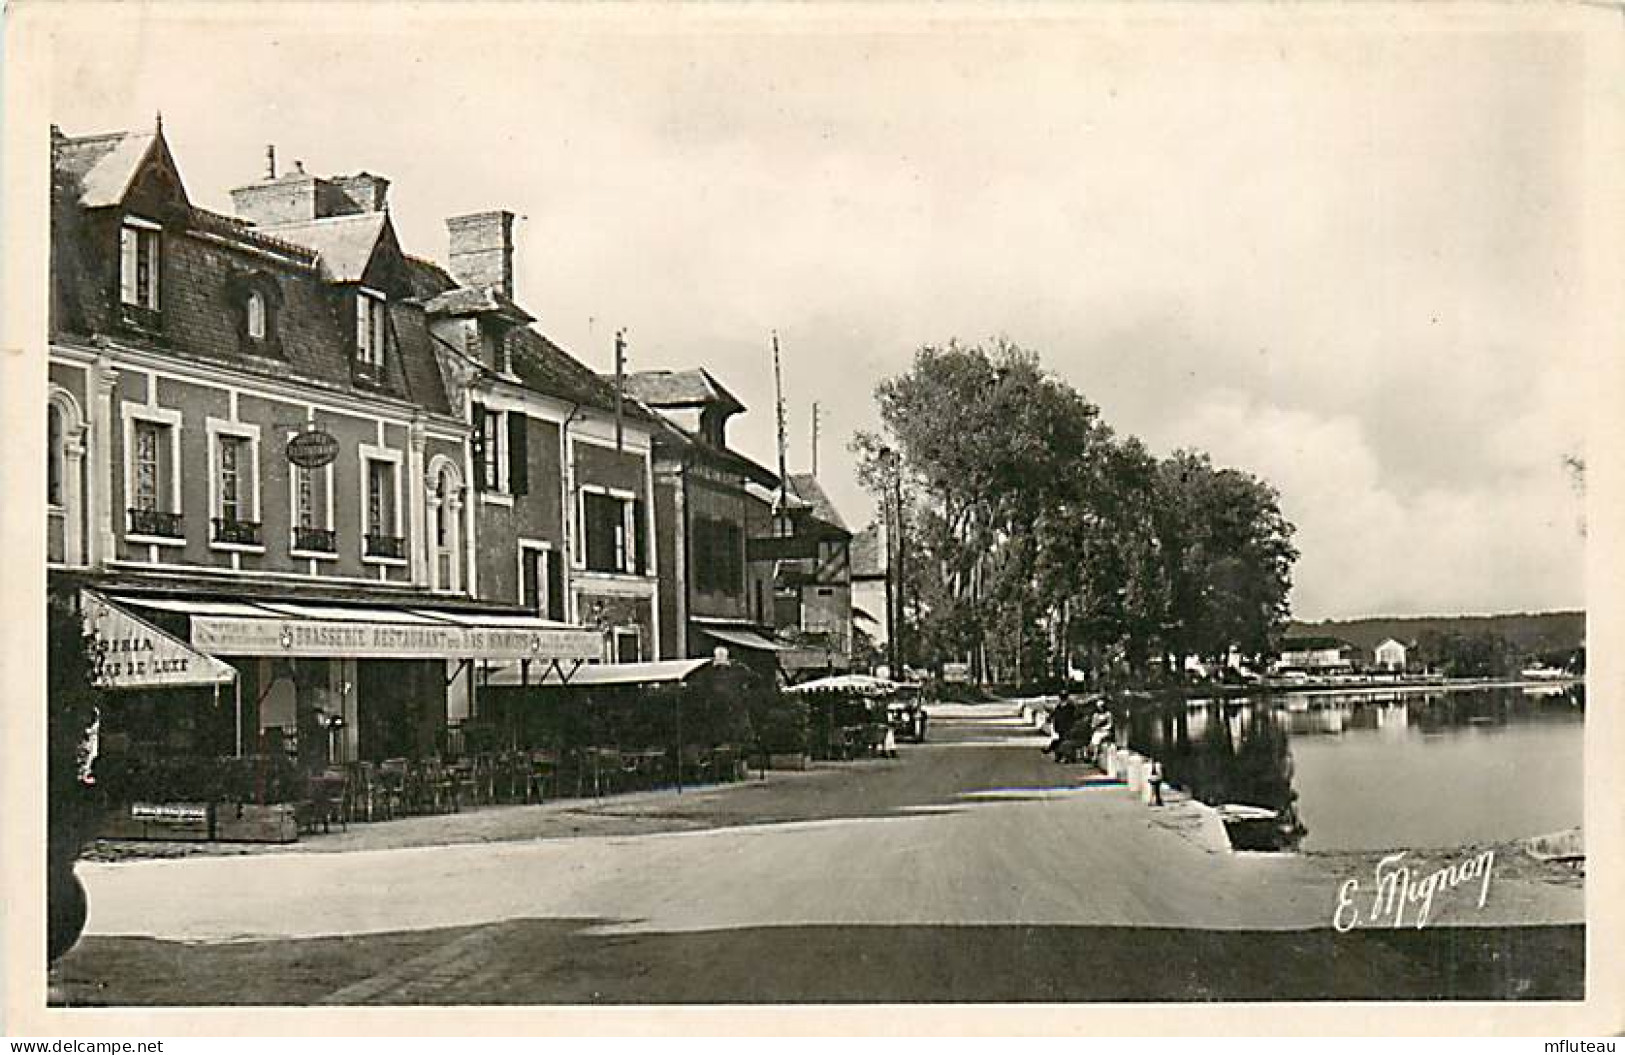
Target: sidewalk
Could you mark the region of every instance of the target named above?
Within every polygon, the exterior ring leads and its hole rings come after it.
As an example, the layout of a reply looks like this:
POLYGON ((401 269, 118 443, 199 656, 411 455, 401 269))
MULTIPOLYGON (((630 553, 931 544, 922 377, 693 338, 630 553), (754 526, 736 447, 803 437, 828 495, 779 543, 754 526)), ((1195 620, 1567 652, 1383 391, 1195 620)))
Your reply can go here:
MULTIPOLYGON (((774 770, 738 782, 671 787, 592 798, 560 798, 543 803, 481 806, 450 813, 418 815, 368 822, 355 822, 328 832, 301 833, 299 840, 291 843, 204 842, 102 839, 86 847, 82 861, 99 863, 199 857, 299 853, 323 853, 581 837, 626 836, 716 827, 719 820, 737 820, 749 810, 728 811, 717 808, 728 797, 760 798, 764 790, 846 774, 883 763, 860 761, 816 764, 804 771, 774 770)), ((758 823, 776 820, 769 809, 758 823)))

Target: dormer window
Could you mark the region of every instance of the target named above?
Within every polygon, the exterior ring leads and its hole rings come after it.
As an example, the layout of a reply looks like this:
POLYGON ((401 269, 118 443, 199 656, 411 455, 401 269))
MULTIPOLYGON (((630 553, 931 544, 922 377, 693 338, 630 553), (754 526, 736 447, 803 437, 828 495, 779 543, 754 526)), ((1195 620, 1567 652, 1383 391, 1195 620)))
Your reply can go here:
POLYGON ((121 230, 120 270, 121 301, 124 305, 152 312, 159 311, 160 229, 158 225, 133 217, 125 218, 121 230))
POLYGON ((278 326, 278 315, 282 301, 282 294, 275 276, 267 271, 235 271, 227 279, 227 295, 231 298, 237 335, 244 351, 252 355, 276 356, 281 354, 278 326))
POLYGON ((356 359, 360 364, 380 370, 383 366, 386 338, 386 303, 383 295, 367 289, 358 289, 356 297, 356 359))
POLYGON ((264 341, 267 335, 266 314, 266 305, 264 296, 257 290, 249 293, 247 298, 245 307, 247 336, 252 339, 258 341, 264 341))

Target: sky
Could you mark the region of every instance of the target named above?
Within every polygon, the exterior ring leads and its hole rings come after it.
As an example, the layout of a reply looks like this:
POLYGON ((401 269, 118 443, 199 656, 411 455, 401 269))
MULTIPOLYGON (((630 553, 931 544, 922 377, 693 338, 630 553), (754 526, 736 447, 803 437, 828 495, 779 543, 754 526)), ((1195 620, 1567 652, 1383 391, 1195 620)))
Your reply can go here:
POLYGON ((1583 67, 1575 38, 1553 32, 1399 33, 1377 18, 1359 31, 1166 17, 1013 18, 833 17, 828 9, 686 8, 628 18, 603 9, 509 7, 414 23, 399 5, 315 6, 202 19, 204 8, 113 10, 56 38, 48 110, 68 134, 149 127, 158 110, 193 201, 229 213, 229 188, 260 178, 266 145, 318 175, 367 170, 391 178, 391 213, 407 251, 445 260, 444 217, 496 207, 517 213, 517 298, 548 334, 595 368, 610 370, 614 330, 627 328, 631 369, 707 367, 751 409, 731 424, 731 443, 770 467, 775 461, 770 331, 782 340, 793 472, 809 469, 811 404, 823 408, 820 478, 854 528, 872 519, 875 504, 856 484, 846 444, 855 429, 875 427, 874 385, 905 370, 920 345, 1008 337, 1100 406, 1105 421, 1162 454, 1193 446, 1272 482, 1298 531, 1293 610, 1302 619, 1583 607, 1582 504, 1562 459, 1582 452, 1583 67))

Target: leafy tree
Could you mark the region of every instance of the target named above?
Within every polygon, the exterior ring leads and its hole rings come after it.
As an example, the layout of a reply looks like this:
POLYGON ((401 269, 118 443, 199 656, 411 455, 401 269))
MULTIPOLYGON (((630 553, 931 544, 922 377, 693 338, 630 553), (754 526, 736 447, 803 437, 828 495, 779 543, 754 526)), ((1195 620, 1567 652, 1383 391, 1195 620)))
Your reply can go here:
POLYGON ((1290 571, 1298 553, 1290 541, 1295 529, 1280 511, 1277 493, 1266 483, 1239 470, 1215 468, 1206 454, 1180 450, 1159 466, 1155 517, 1169 601, 1166 644, 1176 671, 1182 670, 1186 656, 1197 655, 1221 664, 1232 647, 1256 659, 1266 654, 1289 616, 1290 571))
POLYGON ((893 524, 902 519, 907 585, 901 629, 910 642, 909 659, 932 666, 969 656, 978 678, 1031 679, 1064 673, 1079 660, 1095 672, 1125 665, 1143 673, 1153 655, 1171 654, 1178 670, 1187 654, 1222 658, 1232 647, 1257 656, 1266 653, 1288 614, 1293 531, 1271 486, 1243 472, 1214 467, 1207 455, 1184 450, 1159 463, 1136 438, 1117 438, 1091 402, 1042 368, 1036 354, 1001 340, 985 346, 922 347, 908 372, 880 383, 876 391, 883 429, 854 437, 861 481, 882 500, 893 524))

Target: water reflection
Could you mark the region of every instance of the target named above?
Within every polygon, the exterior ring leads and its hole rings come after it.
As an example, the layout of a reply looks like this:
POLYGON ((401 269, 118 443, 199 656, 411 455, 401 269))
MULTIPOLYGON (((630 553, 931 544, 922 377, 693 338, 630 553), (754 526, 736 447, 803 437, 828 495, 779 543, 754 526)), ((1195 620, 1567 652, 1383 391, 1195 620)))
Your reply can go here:
POLYGON ((1342 849, 1442 846, 1527 837, 1581 824, 1584 685, 1446 691, 1442 689, 1364 693, 1287 694, 1253 699, 1205 700, 1136 709, 1127 722, 1130 746, 1161 759, 1167 779, 1210 805, 1238 804, 1274 811, 1279 819, 1270 832, 1285 848, 1342 849))

